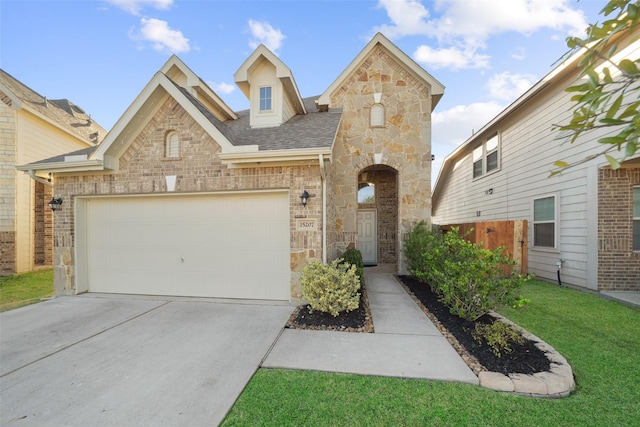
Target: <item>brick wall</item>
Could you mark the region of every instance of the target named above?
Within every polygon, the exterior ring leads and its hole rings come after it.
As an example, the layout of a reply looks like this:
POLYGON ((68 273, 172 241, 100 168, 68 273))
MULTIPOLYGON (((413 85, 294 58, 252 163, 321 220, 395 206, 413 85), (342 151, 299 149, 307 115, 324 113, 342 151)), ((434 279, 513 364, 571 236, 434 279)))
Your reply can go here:
POLYGON ((640 168, 621 168, 617 170, 604 168, 599 171, 598 196, 598 290, 627 290, 640 291, 640 252, 633 252, 632 243, 633 187, 640 185, 640 168))
POLYGON ((69 294, 75 292, 75 263, 73 250, 74 234, 74 198, 78 196, 97 195, 149 194, 166 192, 165 175, 177 176, 175 193, 187 193, 275 189, 290 189, 290 236, 292 283, 292 298, 301 296, 297 284, 298 275, 309 259, 322 259, 322 189, 318 164, 313 165, 230 168, 219 160, 220 147, 174 99, 169 99, 136 138, 121 157, 119 171, 109 174, 70 176, 56 176, 55 193, 64 199, 63 207, 55 213, 55 286, 58 294, 69 294), (169 159, 164 157, 164 137, 172 129, 180 135, 180 157, 169 159), (316 219, 318 231, 297 231, 296 220, 300 218, 316 219), (305 188, 311 196, 306 207, 302 207, 299 196, 305 188))

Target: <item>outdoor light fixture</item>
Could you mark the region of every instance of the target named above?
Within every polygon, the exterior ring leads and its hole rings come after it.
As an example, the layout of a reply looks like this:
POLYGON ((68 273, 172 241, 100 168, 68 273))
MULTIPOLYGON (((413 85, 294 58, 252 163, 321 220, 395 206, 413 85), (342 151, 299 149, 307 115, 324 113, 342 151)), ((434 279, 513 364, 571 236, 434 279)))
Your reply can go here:
POLYGON ((62 198, 59 197, 59 198, 52 197, 51 201, 47 203, 49 204, 48 205, 51 209, 51 210, 55 212, 60 206, 63 202, 62 198))
POLYGON ((306 206, 308 199, 310 195, 309 194, 305 189, 302 194, 300 196, 301 202, 303 206, 306 206))

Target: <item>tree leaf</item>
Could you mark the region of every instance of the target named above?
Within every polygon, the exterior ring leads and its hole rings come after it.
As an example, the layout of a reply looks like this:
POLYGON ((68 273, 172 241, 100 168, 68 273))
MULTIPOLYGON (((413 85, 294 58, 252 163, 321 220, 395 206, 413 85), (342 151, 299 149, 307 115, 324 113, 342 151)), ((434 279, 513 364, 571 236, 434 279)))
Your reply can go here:
POLYGON ((620 95, 614 102, 609 109, 606 114, 606 119, 610 119, 616 115, 622 104, 624 97, 624 95, 620 95))
POLYGON ((611 156, 607 154, 605 154, 605 156, 611 168, 615 170, 619 168, 620 166, 619 162, 614 158, 611 156))
POLYGON ((628 141, 625 148, 625 156, 628 157, 632 156, 636 153, 637 149, 637 145, 635 141, 628 141))
POLYGON ((627 75, 631 75, 638 74, 639 72, 638 68, 634 62, 628 59, 624 59, 620 61, 619 66, 627 75))
POLYGON ((561 160, 558 160, 554 162, 553 165, 559 168, 565 168, 569 166, 570 165, 566 162, 561 160))
POLYGON ((600 143, 605 144, 617 145, 625 142, 626 138, 621 137, 617 136, 613 136, 609 137, 605 137, 598 139, 599 144, 600 143))

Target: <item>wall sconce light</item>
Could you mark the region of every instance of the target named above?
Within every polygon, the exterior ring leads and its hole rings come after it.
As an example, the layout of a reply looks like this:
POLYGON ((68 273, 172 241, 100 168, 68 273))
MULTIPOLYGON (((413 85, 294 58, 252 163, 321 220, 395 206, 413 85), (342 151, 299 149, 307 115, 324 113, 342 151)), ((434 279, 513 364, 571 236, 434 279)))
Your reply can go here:
POLYGON ((54 211, 54 212, 59 209, 63 202, 62 198, 59 197, 59 198, 52 197, 51 201, 48 202, 48 206, 52 209, 50 210, 54 211))
POLYGON ((305 205, 306 206, 308 199, 310 195, 309 194, 305 189, 302 194, 300 196, 301 202, 304 208, 305 205))

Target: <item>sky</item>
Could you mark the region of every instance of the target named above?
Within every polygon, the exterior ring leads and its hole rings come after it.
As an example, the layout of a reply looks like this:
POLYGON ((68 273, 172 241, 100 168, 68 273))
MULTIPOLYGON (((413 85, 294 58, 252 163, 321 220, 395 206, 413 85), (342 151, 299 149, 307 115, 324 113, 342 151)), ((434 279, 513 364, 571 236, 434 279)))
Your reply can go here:
POLYGON ((381 32, 445 86, 445 93, 432 115, 433 184, 446 156, 553 69, 557 61, 567 50, 565 38, 572 35, 583 35, 587 24, 601 20, 599 13, 606 0, 290 0, 286 1, 254 0, 0 0, 0 67, 29 87, 49 99, 66 98, 82 108, 107 130, 111 128, 171 54, 176 54, 234 110, 248 109, 249 102, 233 81, 233 74, 259 44, 264 44, 290 68, 303 97, 320 95, 326 90, 377 32, 381 32))

